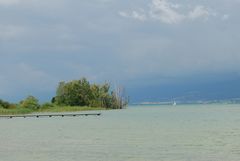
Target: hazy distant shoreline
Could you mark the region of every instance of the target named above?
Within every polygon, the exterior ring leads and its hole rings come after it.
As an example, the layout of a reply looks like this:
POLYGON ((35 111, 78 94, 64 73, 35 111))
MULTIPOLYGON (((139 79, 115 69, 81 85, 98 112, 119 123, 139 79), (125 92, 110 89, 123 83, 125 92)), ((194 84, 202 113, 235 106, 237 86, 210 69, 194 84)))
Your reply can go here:
MULTIPOLYGON (((174 101, 178 104, 184 105, 187 104, 240 104, 240 99, 230 99, 228 100, 217 100, 201 101, 174 101)), ((173 103, 173 101, 167 101, 153 102, 149 101, 151 102, 143 102, 135 103, 131 103, 131 105, 172 105, 173 103)))

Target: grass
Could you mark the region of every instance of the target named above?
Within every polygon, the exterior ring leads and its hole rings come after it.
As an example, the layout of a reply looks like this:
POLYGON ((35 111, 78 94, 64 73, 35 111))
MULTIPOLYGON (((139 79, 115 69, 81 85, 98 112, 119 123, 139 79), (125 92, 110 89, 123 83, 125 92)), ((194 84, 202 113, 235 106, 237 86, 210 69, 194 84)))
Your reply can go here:
POLYGON ((96 107, 92 107, 70 106, 54 106, 52 107, 45 108, 41 108, 37 110, 36 110, 25 108, 19 107, 12 109, 8 109, 0 108, 0 115, 15 115, 26 114, 37 113, 52 112, 56 113, 65 112, 70 112, 85 111, 102 110, 107 110, 104 108, 96 107))
POLYGON ((71 112, 82 111, 86 111, 101 110, 105 110, 105 108, 97 107, 92 107, 82 106, 84 107, 78 106, 56 106, 52 107, 46 108, 41 108, 38 110, 34 112, 71 112))
POLYGON ((17 107, 17 108, 12 109, 8 109, 0 108, 0 115, 12 115, 27 114, 32 113, 35 111, 31 109, 17 107))

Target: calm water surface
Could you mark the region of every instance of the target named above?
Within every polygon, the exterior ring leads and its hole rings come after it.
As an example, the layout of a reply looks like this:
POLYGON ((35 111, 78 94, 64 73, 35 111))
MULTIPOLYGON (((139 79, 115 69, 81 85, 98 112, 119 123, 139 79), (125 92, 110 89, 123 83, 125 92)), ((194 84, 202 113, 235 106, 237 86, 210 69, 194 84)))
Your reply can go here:
POLYGON ((132 106, 125 110, 115 111, 102 111, 102 116, 98 117, 94 116, 87 117, 65 118, 54 118, 0 119, 0 161, 240 161, 240 105, 180 105, 178 106, 132 106))

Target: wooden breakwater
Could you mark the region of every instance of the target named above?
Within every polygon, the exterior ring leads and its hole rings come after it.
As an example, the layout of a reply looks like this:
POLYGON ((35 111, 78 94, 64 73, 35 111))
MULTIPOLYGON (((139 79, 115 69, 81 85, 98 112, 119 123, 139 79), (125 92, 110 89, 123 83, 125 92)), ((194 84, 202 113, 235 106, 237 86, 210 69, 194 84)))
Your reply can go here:
POLYGON ((79 114, 35 114, 19 115, 0 115, 0 118, 34 118, 49 117, 71 117, 86 116, 99 116, 102 114, 100 113, 83 113, 79 114))

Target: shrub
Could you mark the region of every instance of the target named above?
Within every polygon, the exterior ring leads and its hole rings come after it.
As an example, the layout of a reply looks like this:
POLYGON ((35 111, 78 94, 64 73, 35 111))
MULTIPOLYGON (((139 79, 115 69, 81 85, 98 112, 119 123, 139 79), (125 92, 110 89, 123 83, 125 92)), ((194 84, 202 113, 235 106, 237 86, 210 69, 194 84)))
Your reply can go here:
POLYGON ((0 107, 7 109, 12 105, 8 102, 4 101, 0 99, 0 107))
POLYGON ((35 110, 35 109, 39 109, 40 107, 38 99, 36 99, 36 98, 32 96, 28 96, 26 99, 20 102, 20 106, 24 108, 27 108, 35 110))
POLYGON ((85 78, 81 78, 83 79, 66 82, 60 82, 58 87, 57 89, 56 96, 52 99, 52 103, 56 103, 57 105, 76 106, 82 106, 101 107, 115 109, 119 109, 123 108, 127 105, 128 101, 128 99, 125 95, 123 88, 118 88, 114 91, 111 91, 110 83, 109 85, 108 83, 97 85, 99 84, 90 84, 90 82, 85 78))
POLYGON ((54 104, 50 103, 44 103, 43 106, 42 104, 40 108, 43 109, 48 109, 54 107, 54 104))
POLYGON ((8 109, 16 109, 17 107, 17 105, 15 104, 10 104, 8 107, 8 109))

